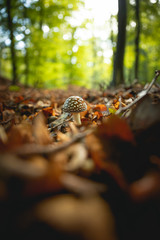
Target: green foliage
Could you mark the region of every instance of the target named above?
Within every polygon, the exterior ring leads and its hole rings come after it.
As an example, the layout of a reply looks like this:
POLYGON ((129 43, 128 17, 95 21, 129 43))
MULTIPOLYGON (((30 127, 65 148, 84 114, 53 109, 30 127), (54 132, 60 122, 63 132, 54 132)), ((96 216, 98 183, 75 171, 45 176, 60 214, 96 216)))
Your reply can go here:
MULTIPOLYGON (((141 22, 140 43, 140 51, 139 74, 139 81, 144 83, 151 80, 153 77, 155 69, 159 69, 160 63, 159 57, 160 53, 160 49, 159 42, 160 33, 158 30, 160 26, 160 20, 159 22, 160 14, 159 8, 160 6, 159 0, 154 3, 148 0, 144 1, 140 1, 140 18, 141 22)), ((135 48, 134 44, 135 38, 135 6, 134 1, 129 1, 128 8, 128 15, 127 38, 127 44, 125 58, 126 75, 126 79, 130 78, 132 82, 134 79, 134 66, 135 62, 134 58, 135 54, 135 48)))
POLYGON ((16 91, 16 92, 20 90, 20 87, 16 85, 10 85, 9 88, 10 91, 16 91))
MULTIPOLYGON (((103 46, 101 47, 103 40, 93 35, 90 39, 81 41, 76 33, 87 28, 87 23, 93 24, 92 20, 85 20, 81 25, 77 25, 71 20, 71 16, 77 12, 84 4, 84 0, 33 0, 29 1, 25 0, 10 0, 11 4, 11 13, 13 21, 13 28, 15 45, 17 73, 19 81, 27 85, 32 85, 38 87, 43 86, 51 88, 54 87, 60 87, 64 88, 71 84, 75 84, 83 86, 92 87, 98 86, 99 82, 104 82, 108 84, 111 81, 113 69, 113 56, 111 57, 110 62, 106 63, 103 46)), ((141 22, 140 45, 140 51, 139 74, 140 81, 145 82, 151 80, 155 69, 159 69, 160 63, 160 47, 159 43, 160 33, 160 21, 159 0, 154 3, 148 0, 146 1, 140 1, 140 14, 141 22)), ((11 54, 10 49, 10 36, 7 21, 7 0, 0 0, 0 74, 9 78, 12 78, 11 54)), ((134 1, 128 1, 127 33, 127 37, 125 53, 125 77, 126 83, 134 81, 135 47, 135 8, 134 1)), ((116 32, 112 29, 116 20, 116 16, 111 16, 110 23, 111 38, 104 41, 109 44, 115 53, 116 43, 116 32)))

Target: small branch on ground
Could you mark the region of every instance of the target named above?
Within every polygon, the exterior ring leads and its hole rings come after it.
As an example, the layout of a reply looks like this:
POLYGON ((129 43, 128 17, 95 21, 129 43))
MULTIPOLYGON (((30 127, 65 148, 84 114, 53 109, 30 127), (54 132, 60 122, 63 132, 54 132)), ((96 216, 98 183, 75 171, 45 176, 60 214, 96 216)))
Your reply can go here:
POLYGON ((146 96, 152 87, 153 85, 156 81, 160 74, 160 70, 156 70, 155 72, 155 76, 152 81, 149 85, 148 88, 147 88, 143 90, 139 93, 137 98, 131 103, 125 107, 122 108, 122 107, 119 108, 115 114, 117 115, 124 112, 130 108, 139 101, 145 96, 146 96))
POLYGON ((65 149, 71 145, 72 144, 82 139, 93 132, 93 131, 94 130, 90 129, 86 131, 85 132, 79 133, 75 136, 69 141, 64 143, 57 146, 50 144, 51 145, 46 145, 30 144, 26 144, 20 148, 12 150, 10 151, 13 153, 21 156, 35 154, 49 154, 57 152, 65 149))

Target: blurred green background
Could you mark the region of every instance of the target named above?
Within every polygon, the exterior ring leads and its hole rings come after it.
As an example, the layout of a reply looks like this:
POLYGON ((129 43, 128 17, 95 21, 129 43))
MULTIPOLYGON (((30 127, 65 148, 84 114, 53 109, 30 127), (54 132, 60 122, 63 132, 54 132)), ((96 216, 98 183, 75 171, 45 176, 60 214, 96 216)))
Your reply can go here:
POLYGON ((11 80, 13 84, 22 83, 28 86, 43 87, 52 88, 56 87, 63 88, 71 84, 95 88, 100 85, 109 85, 113 79, 114 64, 114 60, 117 47, 118 25, 118 8, 125 2, 127 6, 126 11, 127 15, 126 26, 124 57, 123 65, 124 79, 121 83, 131 84, 136 78, 140 82, 144 83, 149 81, 153 78, 154 70, 159 69, 160 63, 160 1, 154 0, 137 1, 131 0, 114 0, 110 1, 102 0, 22 0, 0 0, 0 75, 11 80), (138 69, 135 70, 137 48, 138 46, 138 69), (136 41, 137 35, 138 30, 138 44, 136 41))

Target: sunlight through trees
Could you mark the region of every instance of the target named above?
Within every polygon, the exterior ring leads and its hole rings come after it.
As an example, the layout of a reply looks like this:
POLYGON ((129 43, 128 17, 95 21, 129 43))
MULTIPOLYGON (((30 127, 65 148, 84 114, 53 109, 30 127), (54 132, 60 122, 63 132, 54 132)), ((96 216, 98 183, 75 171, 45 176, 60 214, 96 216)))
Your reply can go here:
MULTIPOLYGON (((98 87, 99 83, 106 83, 108 86, 112 81, 115 75, 115 61, 119 64, 120 70, 124 69, 124 73, 119 75, 119 80, 113 81, 114 85, 120 83, 130 83, 136 79, 141 82, 149 81, 155 69, 159 67, 159 57, 160 51, 159 40, 160 12, 160 1, 155 1, 151 0, 143 1, 126 0, 126 7, 127 21, 123 28, 126 32, 126 37, 120 36, 118 45, 118 1, 121 8, 123 1, 114 0, 111 4, 107 1, 100 0, 98 5, 97 1, 85 0, 19 0, 0 0, 0 75, 11 79, 13 84, 22 83, 26 85, 32 85, 36 87, 59 87, 64 88, 70 84, 79 85, 89 87, 98 87), (124 63, 119 56, 116 61, 115 57, 124 48, 124 63), (121 44, 125 42, 125 49, 121 44)), ((124 16, 124 12, 122 12, 122 17, 124 16)))

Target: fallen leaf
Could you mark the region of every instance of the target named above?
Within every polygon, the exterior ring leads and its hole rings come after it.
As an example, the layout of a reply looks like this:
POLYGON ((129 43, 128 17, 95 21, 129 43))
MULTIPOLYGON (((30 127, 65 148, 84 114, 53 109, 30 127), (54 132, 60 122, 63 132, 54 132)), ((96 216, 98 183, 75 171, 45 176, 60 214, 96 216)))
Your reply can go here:
POLYGON ((129 124, 134 131, 137 131, 146 129, 158 122, 160 121, 160 110, 159 112, 160 106, 160 102, 154 103, 152 96, 148 95, 146 95, 143 99, 142 98, 134 109, 133 109, 131 114, 130 115, 128 120, 129 124))
POLYGON ((101 111, 99 112, 107 111, 107 109, 106 105, 102 104, 98 104, 92 107, 94 111, 101 111))
POLYGON ((87 151, 84 145, 79 143, 75 144, 66 149, 65 154, 69 156, 69 159, 67 165, 65 167, 66 170, 71 171, 75 171, 81 168, 82 167, 83 167, 85 160, 86 162, 87 156, 87 151))
POLYGON ((70 173, 63 173, 65 174, 61 175, 61 181, 64 187, 69 190, 75 193, 80 194, 84 196, 91 196, 100 193, 105 192, 107 188, 105 184, 99 183, 74 175, 70 173))
POLYGON ((160 197, 160 173, 152 171, 152 172, 147 173, 145 176, 138 180, 132 183, 129 188, 129 192, 132 199, 137 202, 142 202, 147 201, 156 197, 160 197))
POLYGON ((61 196, 53 198, 43 201, 36 206, 35 210, 35 214, 39 220, 46 223, 54 229, 58 229, 62 232, 76 234, 83 237, 82 239, 88 240, 92 239, 93 240, 107 240, 105 239, 113 240, 117 239, 116 235, 114 219, 110 209, 108 205, 101 199, 97 197, 80 199, 74 197, 69 195, 61 196))
POLYGON ((52 142, 52 139, 46 125, 44 115, 41 113, 40 113, 35 117, 33 125, 33 135, 35 139, 36 143, 43 145, 46 145, 52 142))
POLYGON ((126 120, 122 119, 115 115, 112 115, 103 122, 98 128, 97 132, 100 137, 106 139, 104 138, 109 138, 115 136, 125 141, 133 142, 134 141, 134 137, 132 132, 126 120))

